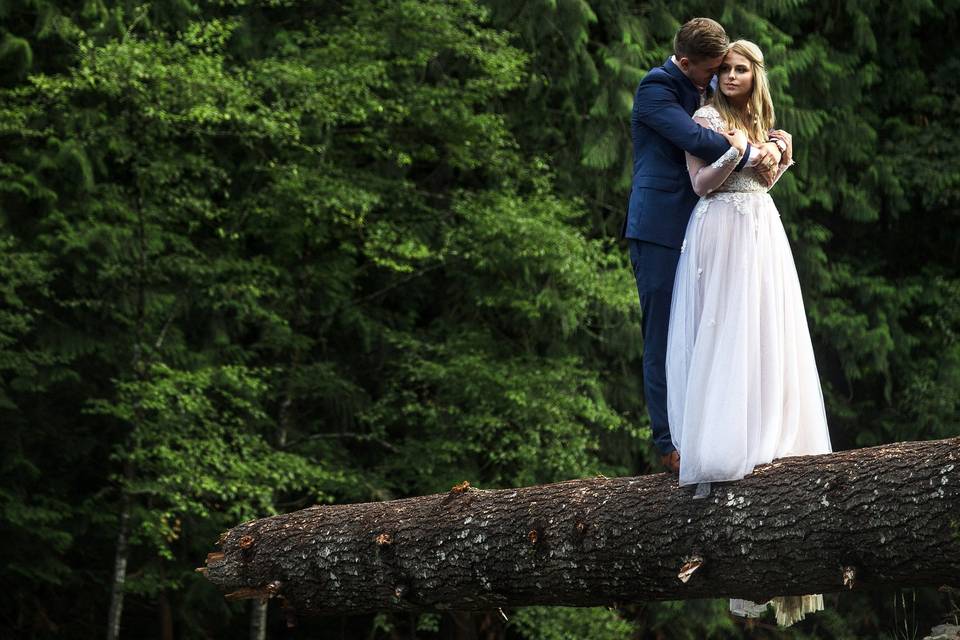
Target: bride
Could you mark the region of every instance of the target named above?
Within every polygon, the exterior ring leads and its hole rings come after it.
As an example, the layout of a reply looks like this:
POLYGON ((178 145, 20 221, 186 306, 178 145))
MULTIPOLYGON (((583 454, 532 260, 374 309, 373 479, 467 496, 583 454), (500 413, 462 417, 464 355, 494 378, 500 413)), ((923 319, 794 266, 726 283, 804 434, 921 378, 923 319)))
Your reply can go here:
MULTIPOLYGON (((668 332, 666 366, 669 422, 673 443, 680 455, 679 486, 696 485, 695 498, 708 496, 711 482, 739 480, 759 465, 786 456, 828 453, 832 451, 819 379, 806 320, 797 273, 779 213, 764 183, 751 168, 733 173, 747 142, 763 143, 775 121, 761 49, 747 40, 732 42, 718 73, 718 93, 693 115, 697 122, 727 135, 733 147, 712 165, 687 154, 687 167, 695 191, 701 198, 690 217, 676 273, 668 332)), ((772 598, 779 625, 786 626, 823 607, 821 594, 772 598)), ((739 615, 760 616, 769 604, 731 598, 730 610, 739 615)), ((792 162, 781 161, 774 184, 792 162)))

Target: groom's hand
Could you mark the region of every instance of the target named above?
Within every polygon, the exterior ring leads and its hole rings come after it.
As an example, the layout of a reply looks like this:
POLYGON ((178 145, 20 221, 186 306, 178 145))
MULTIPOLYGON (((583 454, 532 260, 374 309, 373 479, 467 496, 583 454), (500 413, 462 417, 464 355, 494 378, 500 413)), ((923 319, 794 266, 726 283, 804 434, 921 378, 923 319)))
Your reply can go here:
POLYGON ((772 185, 776 175, 781 157, 780 151, 776 144, 772 142, 768 142, 758 146, 758 157, 755 169, 759 176, 768 186, 772 185))
POLYGON ((781 140, 786 146, 783 151, 781 161, 782 164, 788 164, 791 162, 793 153, 792 138, 791 134, 783 130, 774 130, 769 133, 771 139, 776 140, 781 140))

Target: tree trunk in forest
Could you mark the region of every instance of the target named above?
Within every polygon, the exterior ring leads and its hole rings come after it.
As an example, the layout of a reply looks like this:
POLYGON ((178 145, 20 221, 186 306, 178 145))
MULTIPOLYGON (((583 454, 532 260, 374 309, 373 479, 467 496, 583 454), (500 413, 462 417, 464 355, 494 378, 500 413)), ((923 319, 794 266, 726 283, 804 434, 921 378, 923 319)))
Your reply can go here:
POLYGON ((761 603, 777 595, 821 593, 889 586, 960 585, 960 437, 936 441, 900 443, 821 455, 782 458, 760 466, 741 481, 716 483, 707 499, 693 500, 693 487, 677 487, 677 477, 663 473, 612 479, 598 477, 516 489, 480 490, 463 483, 447 493, 376 503, 325 505, 241 524, 220 536, 221 551, 209 554, 203 573, 233 598, 277 597, 288 612, 349 614, 382 610, 474 610, 533 605, 594 606, 637 601, 739 596, 761 603))
POLYGON ((131 506, 129 497, 125 492, 122 499, 122 506, 116 546, 110 605, 108 616, 108 622, 106 640, 117 640, 119 634, 124 594, 126 571, 128 556, 128 534, 131 506))
POLYGON ((267 601, 264 599, 255 599, 251 601, 250 614, 250 640, 265 640, 266 636, 267 612, 267 601))
MULTIPOLYGON (((291 409, 293 400, 292 391, 292 373, 297 367, 299 360, 299 351, 295 350, 290 360, 290 371, 288 371, 283 400, 280 406, 278 424, 276 435, 277 447, 281 451, 286 445, 291 419, 291 409)), ((266 640, 268 607, 266 597, 252 600, 250 610, 250 640, 266 640)))
MULTIPOLYGON (((145 358, 144 337, 146 321, 146 228, 142 193, 138 195, 137 218, 137 282, 135 307, 136 311, 135 333, 132 348, 131 369, 138 380, 143 381, 146 377, 147 362, 145 358)), ((124 595, 126 572, 129 553, 129 532, 133 498, 127 491, 126 485, 122 487, 120 526, 117 541, 106 640, 117 640, 119 636, 124 595)), ((134 476, 134 469, 129 457, 123 464, 124 485, 130 483, 134 476)), ((142 406, 138 400, 134 405, 133 431, 142 424, 143 416, 142 406)), ((155 345, 158 350, 162 344, 165 330, 163 329, 155 345)), ((125 441, 124 450, 128 450, 132 432, 128 432, 125 441)))
POLYGON ((158 598, 160 621, 160 640, 174 640, 174 635, 173 614, 170 600, 165 591, 161 591, 158 598))

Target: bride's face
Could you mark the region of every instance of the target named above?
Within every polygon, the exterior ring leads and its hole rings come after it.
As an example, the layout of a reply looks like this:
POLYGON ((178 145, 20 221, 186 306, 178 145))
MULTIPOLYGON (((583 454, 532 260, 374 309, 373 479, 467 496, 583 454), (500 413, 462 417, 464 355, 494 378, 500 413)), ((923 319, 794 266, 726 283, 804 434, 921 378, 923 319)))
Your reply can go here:
POLYGON ((750 96, 753 86, 753 77, 752 64, 749 59, 740 54, 731 51, 725 57, 718 70, 718 84, 721 92, 734 103, 744 101, 750 96))

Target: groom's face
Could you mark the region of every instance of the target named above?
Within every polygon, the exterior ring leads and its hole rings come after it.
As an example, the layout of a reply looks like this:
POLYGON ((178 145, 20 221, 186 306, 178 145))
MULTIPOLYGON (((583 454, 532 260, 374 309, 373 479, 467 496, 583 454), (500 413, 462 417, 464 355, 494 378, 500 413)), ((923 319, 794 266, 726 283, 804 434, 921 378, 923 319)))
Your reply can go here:
POLYGON ((688 78, 698 87, 702 90, 706 88, 712 78, 717 72, 724 59, 723 54, 714 58, 705 58, 694 61, 686 57, 679 58, 679 67, 688 78))

